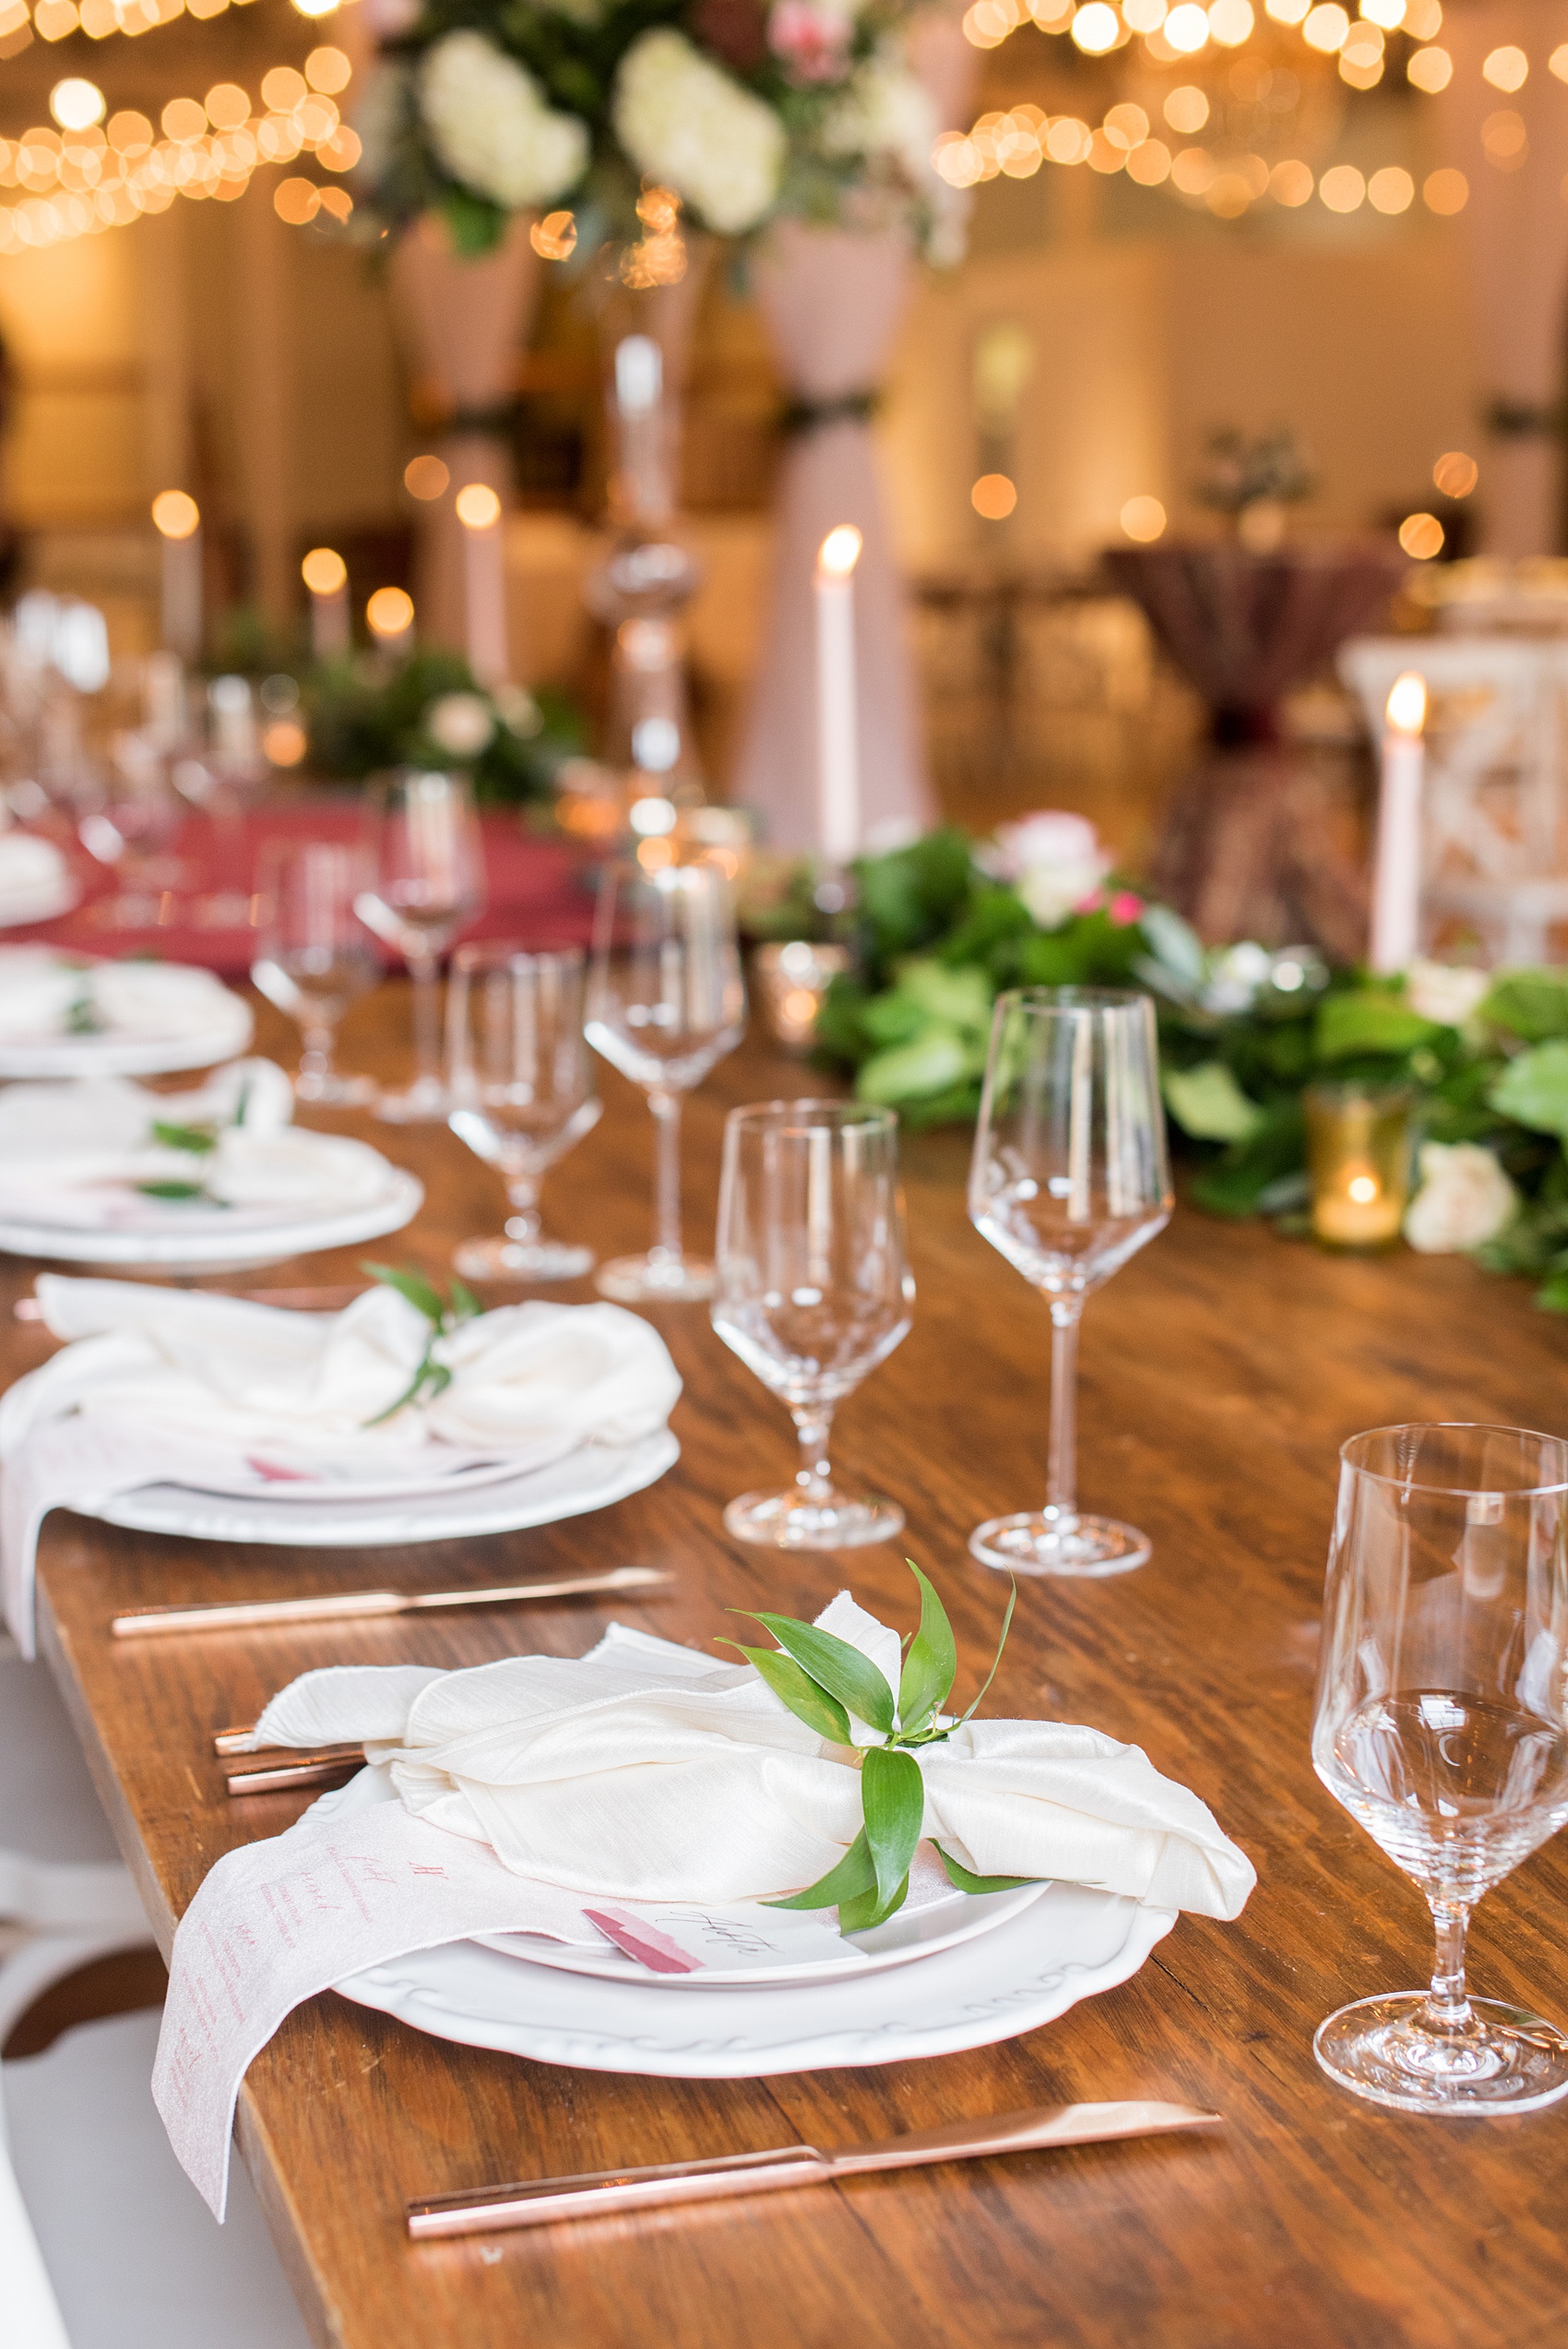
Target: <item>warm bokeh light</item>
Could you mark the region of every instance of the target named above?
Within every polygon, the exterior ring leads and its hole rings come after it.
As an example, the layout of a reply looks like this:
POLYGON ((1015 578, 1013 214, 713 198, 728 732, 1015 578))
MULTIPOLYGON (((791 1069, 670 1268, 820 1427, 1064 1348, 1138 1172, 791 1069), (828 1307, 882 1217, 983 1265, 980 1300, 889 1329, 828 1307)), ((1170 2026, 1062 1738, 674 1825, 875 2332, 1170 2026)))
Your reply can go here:
POLYGON ((1161 185, 1171 173, 1171 159, 1169 148, 1158 138, 1151 138, 1143 142, 1129 154, 1126 167, 1128 176, 1140 185, 1152 186, 1161 185))
POLYGON ((305 729, 296 718, 282 718, 268 723, 262 732, 261 745, 264 756, 274 767, 288 768, 297 766, 303 761, 309 745, 305 729))
POLYGON ((1419 672, 1408 671, 1398 676, 1389 693, 1385 712, 1387 723, 1391 730, 1409 735, 1420 734, 1425 723, 1427 706, 1427 688, 1424 677, 1419 672))
POLYGON ((829 531, 820 547, 817 566, 819 572, 830 578, 846 578, 851 574, 859 559, 862 545, 861 534, 855 526, 842 523, 829 531))
POLYGON ((190 538, 200 525, 200 513, 196 500, 184 492, 172 489, 159 494, 152 502, 151 516, 155 528, 164 538, 176 541, 190 538))
POLYGON ((1130 101, 1112 106, 1106 114, 1102 127, 1104 135, 1111 142, 1129 153, 1147 139, 1150 128, 1148 116, 1141 106, 1130 101))
POLYGON ((187 98, 176 98, 164 106, 160 118, 161 127, 166 137, 177 144, 188 144, 203 137, 208 127, 206 110, 200 102, 187 98))
POLYGON ((1123 505, 1119 515, 1120 528, 1128 538, 1138 543, 1152 543, 1165 532, 1168 519, 1166 509, 1158 499, 1148 494, 1130 497, 1123 505))
POLYGON ((1529 66, 1526 54, 1517 46, 1507 44, 1494 49, 1486 56, 1481 68, 1483 78, 1493 87, 1511 95, 1523 87, 1528 76, 1529 66))
POLYGON ((1180 151, 1173 160, 1170 175, 1173 184, 1182 194, 1198 197, 1206 195, 1214 183, 1218 168, 1212 155, 1203 147, 1192 147, 1180 151))
POLYGON ((301 15, 313 19, 324 18, 334 12, 339 4, 339 0, 292 0, 292 5, 301 15))
POLYGON ((1240 47, 1250 38, 1254 26, 1254 15, 1249 0, 1212 0, 1207 11, 1210 38, 1218 44, 1226 47, 1240 47))
POLYGON ((1549 70, 1558 78, 1568 82, 1568 42, 1554 49, 1548 60, 1549 70))
POLYGON ((564 261, 575 251, 577 241, 577 229, 574 214, 569 210, 556 210, 548 214, 532 225, 529 234, 533 250, 544 259, 552 261, 564 261))
POLYGON ((1528 139, 1526 126, 1521 115, 1514 109, 1500 109, 1487 116, 1481 125, 1481 144, 1489 161, 1494 167, 1506 171, 1520 169, 1528 158, 1528 139))
POLYGON ((1004 520, 1014 512, 1017 503, 1017 494, 1015 483, 1006 475, 997 471, 980 476, 971 489, 971 503, 976 514, 989 520, 1004 520))
POLYGON ((1318 185, 1319 200, 1330 210, 1338 214, 1348 214, 1359 209, 1366 197, 1366 182, 1362 173, 1354 165, 1344 164, 1334 167, 1323 174, 1318 185))
POLYGON ((204 104, 205 113, 213 126, 221 130, 234 131, 248 123, 251 113, 251 102, 247 92, 236 83, 219 83, 208 91, 204 104))
POLYGON ((1162 29, 1162 37, 1171 49, 1182 54, 1193 54, 1206 45, 1209 36, 1209 23, 1206 12, 1193 0, 1179 0, 1179 5, 1169 13, 1162 29))
POLYGON ((1432 475, 1433 483, 1442 495, 1459 501, 1472 493, 1479 478, 1479 466, 1472 457, 1463 451, 1449 451, 1441 456, 1433 467, 1432 475))
POLYGON ((468 530, 476 531, 491 529, 499 521, 502 508, 500 497, 493 488, 481 483, 470 483, 457 492, 455 504, 457 518, 468 530))
POLYGON ((105 100, 102 92, 91 80, 72 76, 55 84, 50 94, 49 108, 55 122, 65 131, 82 131, 100 122, 105 113, 105 100))
POLYGON ((1414 200, 1415 184, 1410 174, 1400 167, 1385 167, 1372 174, 1367 185, 1367 198, 1375 210, 1386 216, 1396 216, 1408 210, 1414 200))
POLYGON ((1404 552, 1415 560, 1427 561, 1440 554, 1445 542, 1445 534, 1440 521, 1430 513, 1419 512, 1406 518, 1398 530, 1398 542, 1404 552))
POLYGON ((1392 31, 1402 26, 1406 16, 1405 0, 1361 0, 1360 13, 1363 19, 1375 25, 1384 31, 1392 31))
POLYGON ((1352 25, 1338 54, 1338 75, 1347 84, 1358 89, 1371 89, 1381 79, 1384 66, 1384 37, 1378 27, 1366 21, 1352 25))
POLYGON ((1400 27, 1410 39, 1420 42, 1431 42, 1443 28, 1443 9, 1440 0, 1407 0, 1400 27))
POLYGON ((324 546, 310 551, 302 562, 301 572, 304 584, 313 595, 322 596, 336 595, 345 588, 348 574, 344 558, 335 550, 324 546))
POLYGON ((1297 159, 1287 159, 1274 167, 1269 179, 1269 193, 1275 201, 1289 209, 1296 209, 1309 201, 1314 191, 1313 173, 1305 162, 1297 159))
POLYGON ((1326 55, 1339 51, 1349 30, 1350 20, 1344 7, 1338 5, 1338 0, 1324 0, 1324 4, 1312 8, 1302 22, 1302 36, 1309 45, 1326 55))
POLYGON ((306 57, 303 69, 305 79, 314 91, 332 96, 339 95, 352 78, 352 62, 344 51, 334 46, 325 45, 313 50, 306 57))
POLYGON ((107 125, 107 144, 119 154, 130 158, 145 155, 151 149, 154 138, 153 125, 147 116, 134 110, 122 110, 112 116, 107 125))
POLYGON ((1170 91, 1165 99, 1163 109, 1164 119, 1170 126, 1182 136, 1191 137, 1202 129, 1209 119, 1209 100, 1203 90, 1194 85, 1183 85, 1170 91))
POLYGON ((1265 0, 1265 11, 1268 17, 1275 21, 1289 25, 1299 25, 1305 17, 1311 5, 1311 0, 1265 0))
POLYGON ((1075 46, 1088 55, 1105 54, 1114 48, 1122 35, 1123 29, 1115 9, 1107 5, 1107 0, 1086 0, 1086 4, 1075 10, 1070 28, 1071 37, 1075 46))
POLYGON ((1122 15, 1130 30, 1146 35, 1158 31, 1168 12, 1167 0, 1123 0, 1122 15))
POLYGON ((1416 50, 1409 58, 1407 67, 1408 78, 1413 86, 1429 94, 1435 94, 1447 87, 1453 76, 1453 63, 1450 54, 1439 45, 1416 50))
POLYGON ((1444 168, 1431 173, 1423 184, 1423 200, 1429 209, 1441 217, 1450 217, 1461 211, 1468 201, 1468 184, 1464 173, 1455 169, 1444 168))
POLYGON ((411 598, 402 588, 389 586, 377 589, 366 602, 365 619, 374 635, 383 638, 396 638, 403 636, 411 628, 414 618, 414 605, 411 598))
POLYGON ((441 497, 448 486, 450 476, 448 467, 434 454, 425 453, 415 456, 406 466, 403 476, 404 486, 411 496, 422 502, 432 502, 441 497))
POLYGON ((293 176, 280 182, 274 193, 274 208, 279 217, 290 225, 303 226, 314 219, 321 207, 324 193, 314 183, 300 176, 293 176))
POLYGON ((309 96, 309 87, 303 75, 291 66, 280 66, 268 70, 261 81, 261 96, 266 106, 274 112, 287 113, 309 96))

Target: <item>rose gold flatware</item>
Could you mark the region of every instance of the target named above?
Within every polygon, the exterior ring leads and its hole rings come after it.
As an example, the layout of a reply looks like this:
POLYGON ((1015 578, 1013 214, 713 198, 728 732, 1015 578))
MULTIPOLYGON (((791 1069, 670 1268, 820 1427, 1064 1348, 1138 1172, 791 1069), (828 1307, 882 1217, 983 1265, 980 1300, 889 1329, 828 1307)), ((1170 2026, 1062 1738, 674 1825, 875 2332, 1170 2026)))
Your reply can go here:
MULTIPOLYGON (((233 1727, 214 1734, 213 1753, 220 1758, 240 1756, 253 1757, 264 1753, 291 1757, 299 1755, 301 1748, 270 1745, 258 1746, 255 1741, 255 1727, 252 1724, 233 1727)), ((358 1743, 344 1742, 309 1749, 315 1756, 338 1755, 358 1755, 362 1749, 358 1743)))
POLYGON ((358 1772, 365 1761, 362 1747, 349 1749, 334 1748, 318 1752, 294 1752, 287 1761, 267 1761, 255 1768, 225 1771, 226 1792, 232 1799, 315 1785, 326 1786, 358 1772))
POLYGON ((406 2206, 407 2233, 414 2241, 511 2228, 835 2181, 847 2176, 963 2159, 989 2157, 1217 2125, 1223 2116, 1169 2102, 1141 2101, 1045 2107, 958 2122, 944 2128, 826 2152, 804 2144, 723 2158, 514 2184, 413 2200, 406 2206))
POLYGON ((649 1568, 623 1567, 607 1573, 546 1582, 422 1593, 388 1590, 307 1595, 284 1599, 148 1608, 113 1616, 109 1631, 117 1639, 202 1631, 234 1630, 398 1616, 419 1611, 469 1606, 497 1606, 598 1592, 648 1589, 668 1582, 670 1576, 649 1568))

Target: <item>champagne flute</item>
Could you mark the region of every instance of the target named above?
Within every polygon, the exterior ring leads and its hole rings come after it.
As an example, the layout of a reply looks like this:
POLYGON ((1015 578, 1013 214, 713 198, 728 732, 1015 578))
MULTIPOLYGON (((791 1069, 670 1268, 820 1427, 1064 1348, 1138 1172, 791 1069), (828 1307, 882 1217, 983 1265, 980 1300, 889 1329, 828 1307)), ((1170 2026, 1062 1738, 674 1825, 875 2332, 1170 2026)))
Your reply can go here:
POLYGON ((263 845, 258 868, 259 935, 250 976, 260 992, 303 1030, 303 1053, 294 1089, 301 1101, 339 1106, 361 1104, 374 1098, 375 1088, 368 1078, 344 1076, 334 1066, 336 1031, 348 1009, 376 984, 382 969, 355 908, 364 879, 363 857, 353 848, 337 843, 271 841, 263 845))
POLYGON ((680 1120, 682 1097, 741 1041, 745 1027, 745 997, 731 899, 725 876, 714 864, 695 863, 647 869, 636 863, 611 865, 601 877, 588 1007, 587 1037, 598 1052, 647 1092, 659 1134, 655 1244, 645 1256, 613 1259, 600 1268, 596 1283, 602 1294, 622 1303, 699 1301, 713 1294, 713 1268, 683 1253, 680 1195, 680 1120))
POLYGON ((911 1326, 915 1284, 906 1264, 895 1113, 856 1103, 805 1100, 738 1108, 727 1118, 717 1235, 717 1288, 709 1314, 717 1334, 790 1411, 802 1449, 794 1487, 779 1492, 754 1492, 731 1502, 723 1513, 726 1530, 740 1539, 788 1548, 835 1550, 890 1539, 904 1526, 904 1511, 885 1498, 845 1495, 834 1485, 828 1452, 834 1409, 900 1343, 911 1326))
POLYGON ((1016 1574, 1110 1575, 1141 1566, 1151 1553, 1146 1536, 1128 1525, 1079 1512, 1076 1500, 1075 1380, 1078 1325, 1087 1298, 1164 1227, 1172 1210, 1152 1001, 1139 993, 1095 988, 1028 988, 1003 994, 996 1004, 969 1179, 968 1213, 978 1229, 1051 1304, 1052 1359, 1046 1507, 986 1521, 970 1536, 969 1550, 979 1562, 1016 1574))
POLYGON ((1568 1442, 1526 1430, 1491 1425, 1415 1425, 1374 1429, 1345 1444, 1330 1553, 1312 1751, 1322 1782, 1426 1897, 1435 1923, 1436 1956, 1430 1989, 1363 1998, 1328 2017, 1313 2038, 1317 2060, 1335 2081, 1372 2102, 1407 2111, 1455 2116, 1529 2111, 1568 2093, 1568 2036, 1529 2010, 1467 1996, 1464 1952, 1469 1914, 1480 1898, 1568 1819, 1568 1442))
POLYGON ((544 1172, 598 1123, 601 1111, 583 1029, 585 958, 581 948, 536 954, 506 943, 460 948, 453 959, 447 991, 447 1077, 450 1128, 481 1159, 503 1174, 512 1210, 501 1237, 466 1240, 454 1254, 454 1267, 464 1279, 570 1280, 592 1270, 593 1251, 542 1237, 538 1197, 544 1172))
POLYGON ((355 908, 367 926, 406 959, 413 984, 416 1075, 412 1085, 400 1093, 384 1093, 377 1103, 377 1115, 397 1123, 444 1122, 450 1105, 440 1072, 439 960, 459 933, 484 906, 485 886, 482 842, 469 779, 461 774, 403 769, 372 781, 366 792, 365 830, 370 872, 355 908))

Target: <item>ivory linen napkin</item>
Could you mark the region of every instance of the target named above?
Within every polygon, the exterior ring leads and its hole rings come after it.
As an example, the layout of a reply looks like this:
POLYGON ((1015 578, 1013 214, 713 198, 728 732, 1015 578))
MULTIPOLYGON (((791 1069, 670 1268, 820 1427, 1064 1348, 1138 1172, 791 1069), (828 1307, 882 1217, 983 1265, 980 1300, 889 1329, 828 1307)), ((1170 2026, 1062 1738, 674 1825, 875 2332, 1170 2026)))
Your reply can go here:
POLYGON ((0 946, 0 1042, 38 1043, 74 1032, 105 1032, 124 1037, 199 1035, 225 1023, 240 1002, 212 973, 196 966, 144 961, 90 960, 65 956, 45 946, 0 946))
POLYGON ((167 1480, 200 1484, 203 1473, 318 1481, 328 1498, 333 1481, 436 1474, 477 1459, 513 1461, 519 1473, 549 1464, 588 1442, 624 1447, 662 1427, 680 1392, 680 1378, 659 1334, 637 1316, 610 1304, 573 1306, 537 1302, 489 1311, 431 1343, 431 1324, 398 1292, 378 1284, 335 1316, 286 1311, 238 1299, 137 1283, 41 1275, 35 1286, 50 1330, 73 1343, 0 1397, 0 1593, 13 1635, 31 1652, 33 1566, 38 1529, 50 1508, 167 1480), (443 1390, 400 1407, 428 1348, 451 1378, 443 1390))
POLYGON ((69 867, 58 846, 40 835, 12 829, 0 831, 0 918, 16 923, 47 918, 69 894, 69 867))
MULTIPOLYGON (((398 1796, 349 1818, 325 1804, 279 1838, 226 1855, 207 1878, 177 1931, 153 2091, 181 2162, 220 2212, 234 2102, 245 2067, 295 2004, 364 1968, 474 1934, 533 1930, 569 1935, 570 1915, 593 1901, 732 1902, 792 1892, 842 1858, 861 1820, 857 1756, 820 1738, 777 1699, 750 1664, 728 1665, 614 1625, 583 1660, 528 1656, 449 1674, 408 1667, 334 1667, 303 1675, 270 1702, 255 1729, 257 1745, 360 1741, 398 1796)), ((925 1786, 923 1830, 975 1872, 1049 1878, 1225 1919, 1239 1914, 1256 1878, 1250 1863, 1194 1794, 1159 1775, 1141 1751, 1081 1725, 973 1721, 944 1744, 917 1749, 925 1786)), ((844 1592, 817 1619, 889 1672, 899 1640, 844 1592)))

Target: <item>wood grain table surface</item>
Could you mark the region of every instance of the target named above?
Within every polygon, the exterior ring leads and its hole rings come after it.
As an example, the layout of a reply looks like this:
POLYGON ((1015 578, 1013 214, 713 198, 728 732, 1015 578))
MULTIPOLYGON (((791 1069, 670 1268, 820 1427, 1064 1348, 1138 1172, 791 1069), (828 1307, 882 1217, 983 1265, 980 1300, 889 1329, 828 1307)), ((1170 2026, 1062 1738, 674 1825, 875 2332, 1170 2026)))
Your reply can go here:
MULTIPOLYGON (((1082 1496, 1153 1535, 1152 1563, 1119 1580, 1027 1583, 989 1712, 1080 1720, 1142 1745, 1158 1768, 1195 1788, 1257 1864, 1260 1885, 1238 1923, 1183 1917, 1133 1981, 1013 2043, 920 2062, 718 2084, 593 2074, 451 2046, 327 1994, 297 2011, 253 2065, 241 2101, 238 2140, 315 2338, 348 2349, 733 2349, 733 2344, 1083 2349, 1530 2349, 1568 2336, 1568 2106, 1517 2119, 1441 2122, 1377 2112, 1327 2083, 1310 2051, 1315 2023, 1346 1999, 1424 1982, 1431 1950, 1423 1902, 1313 1780, 1308 1730, 1336 1445, 1358 1428, 1409 1417, 1488 1418, 1568 1430, 1568 1326, 1534 1311, 1527 1290, 1456 1260, 1340 1259, 1187 1211, 1091 1304, 1083 1331, 1082 1496), (826 2146, 1040 2102, 1167 2096, 1220 2111, 1223 2131, 867 2179, 772 2198, 410 2248, 400 2229, 406 2198, 506 2179, 742 2152, 805 2138, 826 2146)), ((1049 1341, 1046 1307, 965 1222, 966 1136, 909 1137, 903 1153, 918 1301, 913 1334, 840 1413, 840 1467, 899 1497, 907 1541, 837 1558, 795 1559, 731 1543, 719 1522, 728 1497, 792 1473, 787 1415, 715 1339, 701 1307, 655 1312, 683 1375, 679 1466, 645 1495, 558 1527, 400 1552, 279 1552, 155 1539, 57 1513, 42 1546, 41 1637, 163 1944, 208 1866, 229 1847, 289 1825, 307 1796, 227 1803, 210 1740, 303 1669, 336 1662, 469 1664, 516 1651, 585 1652, 608 1617, 588 1604, 112 1647, 106 1619, 126 1605, 374 1584, 471 1585, 635 1562, 669 1569, 671 1588, 621 1618, 699 1646, 731 1629, 727 1605, 814 1612, 844 1582, 887 1620, 912 1620, 906 1545, 947 1596, 968 1675, 990 1654, 1006 1588, 966 1556, 973 1523, 1042 1496, 1049 1341)), ((1568 2020, 1568 1878, 1561 1842, 1530 1859, 1481 1905, 1471 1941, 1476 1985, 1568 2020)), ((645 1244, 652 1139, 641 1099, 606 1072, 607 1115, 545 1186, 553 1228, 606 1254, 645 1244)), ((449 1134, 320 1119, 369 1135, 425 1179, 428 1204, 410 1232, 371 1251, 445 1276, 457 1238, 497 1225, 500 1186, 449 1134)), ((748 1044, 691 1102, 685 1155, 689 1239, 710 1237, 723 1111, 738 1102, 823 1090, 810 1071, 748 1044)), ((386 987, 350 1023, 344 1058, 392 1077, 403 1062, 404 999, 386 987)), ((35 1268, 8 1263, 1 1299, 6 1377, 44 1358, 50 1341, 9 1315, 35 1268)), ((352 1279, 358 1250, 232 1280, 232 1287, 352 1279)), ((261 1045, 286 1055, 291 1040, 264 1011, 261 1045)))

